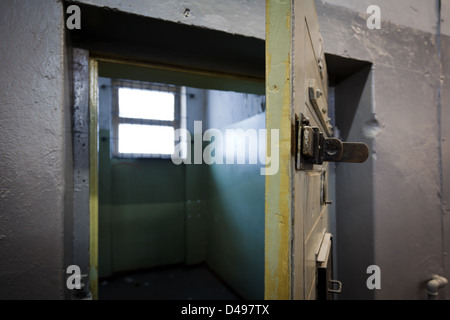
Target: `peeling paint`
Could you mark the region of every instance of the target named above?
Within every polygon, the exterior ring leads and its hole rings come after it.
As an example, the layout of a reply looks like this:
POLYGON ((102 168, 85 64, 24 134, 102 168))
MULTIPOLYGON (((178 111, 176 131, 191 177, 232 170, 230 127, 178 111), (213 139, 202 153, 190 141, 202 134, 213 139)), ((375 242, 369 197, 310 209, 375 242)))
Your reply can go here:
POLYGON ((363 127, 363 133, 365 137, 371 139, 375 138, 378 133, 380 132, 381 128, 379 122, 375 119, 373 119, 366 122, 363 127))
POLYGON ((97 141, 97 132, 98 96, 98 62, 92 58, 89 62, 90 91, 89 104, 90 129, 89 142, 89 156, 90 160, 89 167, 89 200, 90 222, 90 252, 89 274, 90 289, 93 299, 98 299, 98 186, 97 141))
MULTIPOLYGON (((266 223, 265 227, 266 237, 265 262, 265 299, 290 299, 291 295, 291 228, 290 164, 291 130, 290 122, 291 102, 291 61, 290 57, 291 47, 291 1, 282 2, 268 0, 266 11, 267 16, 266 35, 266 90, 267 107, 266 112, 266 129, 280 129, 279 149, 280 153, 280 169, 277 175, 266 176, 266 223)), ((267 138, 271 142, 270 133, 267 138)))

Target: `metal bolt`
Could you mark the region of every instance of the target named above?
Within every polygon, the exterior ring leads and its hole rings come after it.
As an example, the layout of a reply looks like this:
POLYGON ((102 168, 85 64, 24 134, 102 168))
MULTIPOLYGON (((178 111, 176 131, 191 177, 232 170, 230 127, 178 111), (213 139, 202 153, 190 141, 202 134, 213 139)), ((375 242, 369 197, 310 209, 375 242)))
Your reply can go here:
POLYGON ((332 205, 332 201, 330 200, 328 200, 324 202, 326 203, 324 204, 328 205, 332 205))
POLYGON ((318 64, 320 71, 321 73, 323 69, 323 63, 321 59, 318 59, 318 64))
POLYGON ((323 92, 319 89, 317 89, 316 92, 316 97, 319 98, 323 95, 323 92))
POLYGON ((328 149, 326 150, 327 154, 331 156, 335 155, 338 151, 337 147, 334 145, 330 145, 328 149))

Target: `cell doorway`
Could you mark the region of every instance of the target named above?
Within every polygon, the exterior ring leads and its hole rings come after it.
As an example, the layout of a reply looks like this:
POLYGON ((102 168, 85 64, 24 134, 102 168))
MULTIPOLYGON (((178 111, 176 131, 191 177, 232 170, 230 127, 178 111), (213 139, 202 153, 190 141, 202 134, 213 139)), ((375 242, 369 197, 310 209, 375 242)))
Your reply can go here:
POLYGON ((98 60, 97 94, 98 196, 98 299, 153 299, 157 300, 238 299, 264 299, 264 200, 265 176, 261 174, 261 168, 265 167, 265 136, 261 135, 265 128, 265 107, 264 82, 171 68, 98 60))

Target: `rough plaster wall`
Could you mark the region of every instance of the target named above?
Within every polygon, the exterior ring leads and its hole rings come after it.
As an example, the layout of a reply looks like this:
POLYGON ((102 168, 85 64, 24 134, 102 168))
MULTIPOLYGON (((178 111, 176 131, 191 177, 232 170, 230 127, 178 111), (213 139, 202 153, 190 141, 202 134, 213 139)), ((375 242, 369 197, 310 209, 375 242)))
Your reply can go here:
MULTIPOLYGON (((69 245, 73 250, 65 249, 66 265, 75 265, 79 266, 82 275, 89 273, 89 244, 90 240, 89 233, 89 160, 89 115, 89 80, 89 52, 77 49, 72 50, 68 49, 71 57, 67 71, 72 73, 72 80, 69 85, 72 90, 72 102, 66 110, 74 110, 71 115, 73 126, 66 126, 66 130, 70 132, 72 136, 72 152, 73 156, 72 160, 73 172, 73 190, 66 190, 66 197, 71 199, 71 204, 74 210, 66 211, 65 218, 66 224, 64 237, 71 241, 66 241, 66 246, 69 245)), ((83 277, 81 281, 85 284, 83 290, 67 291, 75 296, 80 297, 90 289, 86 284, 90 281, 87 277, 83 277)))
MULTIPOLYGON (((373 239, 374 235, 373 224, 374 220, 373 211, 373 184, 367 182, 373 180, 373 165, 374 157, 370 157, 364 164, 336 163, 336 181, 340 182, 336 191, 337 200, 332 205, 337 212, 336 219, 337 233, 334 239, 337 251, 337 278, 345 284, 342 293, 338 295, 338 299, 373 299, 375 293, 366 289, 367 274, 360 271, 366 269, 369 265, 373 264, 374 256, 373 239), (358 238, 355 242, 355 234, 358 234, 358 238), (359 253, 355 259, 355 252, 359 253)), ((373 139, 362 130, 360 124, 370 122, 372 118, 372 74, 368 66, 338 83, 335 88, 336 114, 336 125, 340 131, 340 137, 345 141, 357 141, 366 143, 370 150, 374 150, 373 139)))
POLYGON ((64 198, 66 185, 65 160, 65 150, 66 124, 69 129, 71 125, 65 123, 66 116, 64 108, 64 60, 62 6, 60 2, 43 0, 31 1, 21 1, 1 0, 0 5, 0 37, 2 41, 0 48, 0 68, 2 72, 0 79, 0 265, 0 299, 57 299, 63 297, 63 230, 64 198))
POLYGON ((442 35, 450 36, 450 0, 442 0, 441 5, 442 6, 441 11, 441 30, 440 30, 442 35))
MULTIPOLYGON (((374 76, 374 113, 380 128, 374 131, 374 150, 376 157, 374 164, 374 238, 375 258, 373 262, 382 268, 381 289, 374 294, 377 299, 426 299, 425 285, 433 273, 443 273, 443 250, 440 193, 438 93, 440 66, 434 30, 438 20, 435 2, 418 6, 418 2, 383 3, 381 30, 369 30, 366 26, 367 15, 358 1, 340 1, 337 6, 321 1, 316 1, 326 52, 373 62, 374 76), (414 18, 416 11, 408 9, 410 4, 420 11, 420 18, 414 18)), ((357 257, 359 252, 353 252, 353 256, 357 257)), ((354 240, 358 241, 357 233, 354 240)))
MULTIPOLYGON (((63 237, 64 241, 63 254, 63 266, 65 272, 66 267, 77 263, 74 260, 74 252, 76 249, 74 235, 75 231, 74 226, 74 221, 75 211, 74 204, 75 200, 74 195, 74 188, 75 190, 74 179, 73 137, 72 122, 73 84, 72 71, 71 73, 73 62, 72 51, 70 47, 64 46, 63 49, 64 78, 63 83, 63 102, 62 107, 63 113, 62 117, 63 129, 63 139, 64 143, 62 148, 64 152, 62 162, 64 165, 64 175, 60 180, 65 181, 63 201, 64 205, 63 214, 63 237)), ((79 290, 70 290, 65 287, 64 299, 70 299, 79 290)))
POLYGON ((394 1, 390 0, 322 0, 325 2, 332 5, 341 6, 366 15, 367 9, 370 5, 377 5, 380 7, 383 20, 394 22, 396 24, 405 26, 430 33, 435 33, 437 21, 436 18, 436 1, 410 0, 398 0, 394 1))
MULTIPOLYGON (((442 0, 441 21, 441 39, 442 71, 441 94, 441 129, 442 137, 441 141, 442 145, 443 186, 443 205, 444 217, 443 215, 444 233, 445 257, 444 264, 447 277, 450 275, 450 124, 450 54, 450 0, 442 0)), ((450 288, 447 287, 447 297, 450 297, 450 288)))
POLYGON ((226 1, 216 0, 187 0, 183 1, 175 0, 106 0, 102 1, 98 0, 79 0, 78 2, 111 8, 122 11, 160 19, 170 21, 228 32, 263 39, 265 38, 265 0, 230 0, 226 1))

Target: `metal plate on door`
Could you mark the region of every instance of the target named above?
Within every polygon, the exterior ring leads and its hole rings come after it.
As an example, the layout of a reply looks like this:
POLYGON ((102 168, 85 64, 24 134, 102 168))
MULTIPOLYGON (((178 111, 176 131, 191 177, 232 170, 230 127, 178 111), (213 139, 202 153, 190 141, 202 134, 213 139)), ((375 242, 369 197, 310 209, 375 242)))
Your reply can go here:
POLYGON ((309 119, 302 115, 296 118, 296 170, 306 170, 311 169, 313 165, 321 165, 325 162, 339 162, 362 163, 368 159, 369 151, 368 146, 363 142, 353 143, 343 142, 336 138, 328 138, 322 133, 318 127, 311 126, 309 119))

